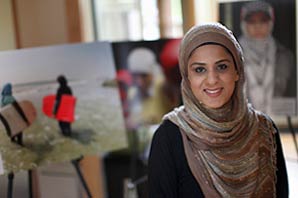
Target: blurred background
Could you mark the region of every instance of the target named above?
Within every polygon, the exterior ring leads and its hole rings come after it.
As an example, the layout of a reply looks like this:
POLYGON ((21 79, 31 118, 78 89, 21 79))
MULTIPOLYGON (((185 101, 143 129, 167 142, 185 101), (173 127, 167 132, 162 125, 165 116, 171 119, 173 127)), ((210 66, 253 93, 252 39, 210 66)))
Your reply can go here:
MULTIPOLYGON (((181 99, 179 93, 179 75, 177 53, 180 39, 187 30, 194 25, 209 22, 220 22, 232 29, 237 38, 241 35, 240 20, 240 10, 242 5, 249 1, 236 0, 102 0, 0 0, 0 52, 20 49, 53 45, 107 41, 111 43, 117 72, 115 77, 118 83, 129 146, 120 150, 95 156, 87 156, 81 161, 80 166, 89 188, 93 197, 120 198, 147 198, 147 161, 151 138, 160 120, 161 116, 172 108, 181 104, 181 99), (149 96, 154 98, 147 103, 150 108, 161 110, 160 106, 166 107, 160 103, 164 102, 169 105, 157 115, 143 115, 138 105, 142 104, 149 96), (166 94, 160 97, 158 90, 166 94), (146 88, 147 92, 140 92, 142 88, 146 88)), ((88 197, 71 163, 62 163, 37 168, 31 171, 29 177, 26 171, 17 173, 14 180, 14 198, 45 198, 56 197, 71 198, 88 197)), ((288 171, 290 186, 290 197, 298 197, 298 191, 294 187, 298 182, 298 167, 297 148, 295 144, 298 125, 297 110, 297 70, 295 66, 294 75, 291 79, 294 87, 294 108, 289 109, 292 127, 287 114, 272 116, 280 130, 288 171)), ((285 46, 291 50, 295 57, 295 65, 297 54, 297 0, 267 0, 275 9, 275 17, 273 35, 285 46)), ((5 197, 7 193, 7 176, 3 174, 0 178, 0 197, 5 197)))

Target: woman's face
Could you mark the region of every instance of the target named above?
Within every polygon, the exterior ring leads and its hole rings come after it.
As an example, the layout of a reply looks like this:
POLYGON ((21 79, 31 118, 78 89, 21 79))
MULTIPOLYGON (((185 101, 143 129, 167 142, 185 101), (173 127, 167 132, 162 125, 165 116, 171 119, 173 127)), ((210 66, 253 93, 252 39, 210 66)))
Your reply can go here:
POLYGON ((258 39, 263 39, 267 37, 271 32, 270 22, 270 18, 265 14, 262 12, 258 12, 253 14, 246 20, 246 27, 248 35, 253 38, 258 39))
POLYGON ((188 62, 188 78, 190 82, 191 89, 194 95, 198 101, 204 105, 209 108, 220 108, 229 101, 234 91, 235 87, 235 82, 239 79, 232 56, 222 46, 211 44, 207 44, 209 45, 204 45, 196 49, 192 54, 188 62))

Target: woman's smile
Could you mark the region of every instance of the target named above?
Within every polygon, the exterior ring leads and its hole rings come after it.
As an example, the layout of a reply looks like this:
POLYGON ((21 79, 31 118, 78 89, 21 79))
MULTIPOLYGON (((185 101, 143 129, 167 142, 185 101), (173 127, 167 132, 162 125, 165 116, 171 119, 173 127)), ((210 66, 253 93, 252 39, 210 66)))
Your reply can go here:
POLYGON ((204 88, 204 92, 210 97, 218 97, 222 92, 223 88, 211 89, 206 88, 205 90, 204 88))

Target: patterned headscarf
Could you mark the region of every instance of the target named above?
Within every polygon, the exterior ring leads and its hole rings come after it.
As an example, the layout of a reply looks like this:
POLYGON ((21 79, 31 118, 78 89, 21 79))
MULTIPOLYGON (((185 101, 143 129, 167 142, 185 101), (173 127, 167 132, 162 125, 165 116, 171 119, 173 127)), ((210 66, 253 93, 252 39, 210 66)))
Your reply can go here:
POLYGON ((194 176, 201 188, 205 196, 216 197, 261 197, 267 191, 271 193, 273 198, 275 195, 276 167, 275 147, 274 140, 274 129, 270 120, 264 115, 256 111, 248 105, 244 91, 244 86, 245 78, 243 64, 242 51, 239 44, 230 30, 218 23, 211 23, 192 28, 188 31, 181 42, 179 59, 179 64, 182 77, 181 87, 184 105, 165 115, 164 119, 168 119, 175 123, 180 129, 182 135, 184 148, 188 163, 194 176), (188 61, 193 51, 199 47, 208 44, 217 44, 227 49, 233 58, 239 78, 236 84, 234 92, 229 102, 218 109, 211 109, 204 106, 198 101, 192 92, 188 78, 188 61))

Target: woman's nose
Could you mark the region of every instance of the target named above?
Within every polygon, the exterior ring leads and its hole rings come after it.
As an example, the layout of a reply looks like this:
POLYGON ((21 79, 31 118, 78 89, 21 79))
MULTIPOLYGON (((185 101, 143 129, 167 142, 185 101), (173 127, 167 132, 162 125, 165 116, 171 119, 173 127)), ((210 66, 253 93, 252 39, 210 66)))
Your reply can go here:
POLYGON ((208 83, 208 84, 212 85, 217 83, 218 81, 218 77, 219 77, 217 72, 215 71, 209 71, 207 75, 207 79, 206 79, 208 83))

